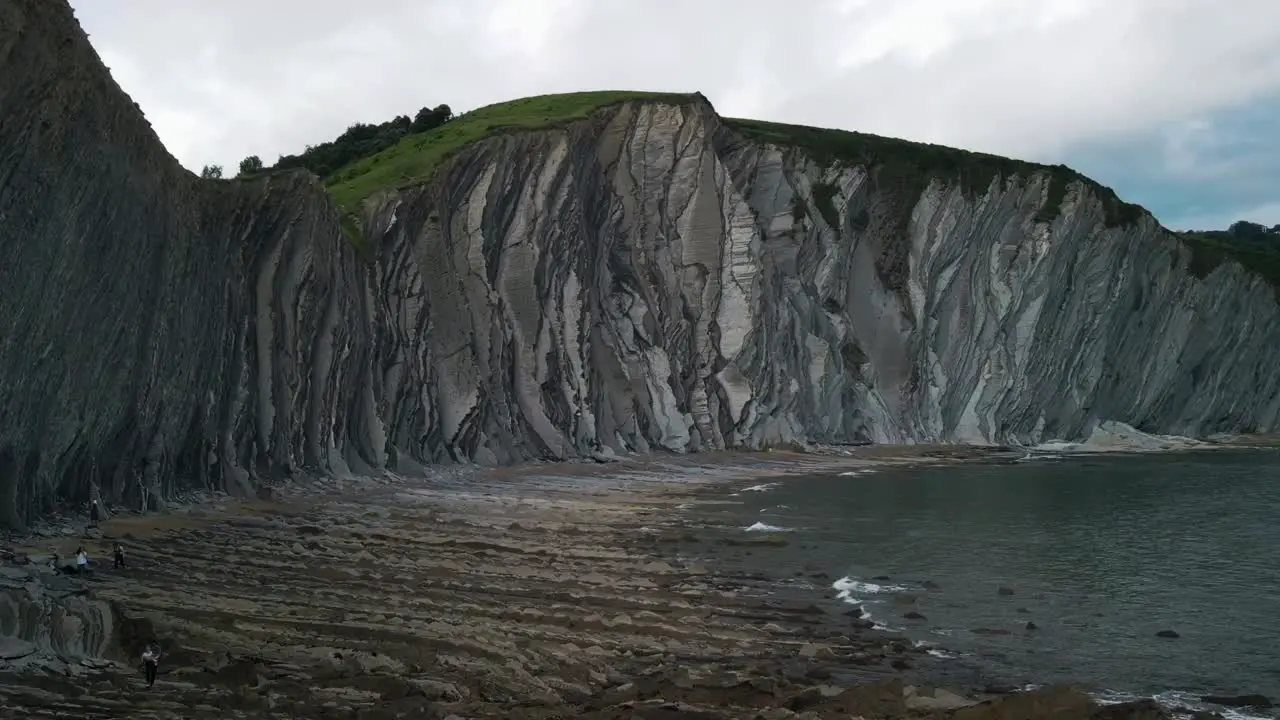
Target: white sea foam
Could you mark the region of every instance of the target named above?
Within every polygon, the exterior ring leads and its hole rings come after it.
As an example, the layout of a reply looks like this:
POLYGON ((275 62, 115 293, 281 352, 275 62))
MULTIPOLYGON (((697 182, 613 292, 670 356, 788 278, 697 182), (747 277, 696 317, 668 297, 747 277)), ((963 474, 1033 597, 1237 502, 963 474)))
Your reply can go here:
POLYGON ((913 647, 920 649, 925 649, 926 654, 939 659, 954 659, 959 657, 959 655, 935 646, 933 643, 922 640, 914 640, 913 647))
POLYGON ((743 489, 739 492, 764 492, 779 486, 781 483, 766 483, 755 485, 743 489))
POLYGON ((869 468, 846 471, 839 474, 842 477, 854 477, 867 475, 875 473, 876 470, 869 468))
POLYGON ((1061 454, 1051 453, 1033 453, 1029 452, 1022 457, 1014 461, 1017 462, 1023 462, 1040 461, 1065 459, 1065 456, 1061 454))
POLYGON ((890 584, 883 584, 862 581, 855 578, 846 576, 833 583, 832 588, 838 591, 838 596, 843 600, 857 604, 854 600, 858 595, 873 595, 885 593, 904 592, 908 589, 902 586, 890 584))
POLYGON ((889 593, 905 591, 907 588, 897 585, 863 581, 852 577, 846 576, 834 582, 831 587, 836 590, 839 599, 849 604, 859 606, 863 611, 867 619, 873 623, 873 629, 881 631, 892 631, 897 629, 888 625, 873 615, 868 606, 880 603, 874 596, 889 593))
POLYGON ((1204 711, 1216 713, 1228 720, 1272 720, 1272 715, 1251 713, 1246 709, 1226 708, 1202 702, 1197 695, 1181 691, 1167 691, 1153 695, 1143 695, 1111 691, 1100 691, 1092 694, 1095 700, 1103 705, 1115 704, 1150 698, 1172 712, 1176 717, 1191 718, 1196 711, 1204 711))
POLYGON ((788 529, 761 522, 757 522, 744 529, 746 532, 791 532, 788 529))

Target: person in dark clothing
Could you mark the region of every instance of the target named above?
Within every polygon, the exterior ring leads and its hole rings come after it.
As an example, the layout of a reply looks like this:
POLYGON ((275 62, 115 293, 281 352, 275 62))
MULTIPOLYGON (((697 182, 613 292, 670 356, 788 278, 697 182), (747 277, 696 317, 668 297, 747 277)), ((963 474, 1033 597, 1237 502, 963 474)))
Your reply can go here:
POLYGON ((114 547, 114 563, 113 567, 117 569, 125 567, 125 559, 123 547, 121 543, 117 542, 114 547))
POLYGON ((157 643, 152 642, 146 648, 142 656, 145 670, 147 687, 152 687, 155 683, 158 671, 158 663, 161 653, 157 643))
POLYGON ((98 527, 101 517, 101 512, 97 500, 92 500, 90 508, 90 527, 98 527))

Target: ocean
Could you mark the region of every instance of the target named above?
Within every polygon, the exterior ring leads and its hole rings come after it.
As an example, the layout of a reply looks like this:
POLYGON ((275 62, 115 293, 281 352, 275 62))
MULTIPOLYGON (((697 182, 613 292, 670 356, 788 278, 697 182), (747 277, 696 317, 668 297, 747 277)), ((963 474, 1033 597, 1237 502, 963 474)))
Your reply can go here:
MULTIPOLYGON (((861 606, 879 626, 901 632, 939 657, 984 668, 988 675, 1023 684, 1073 683, 1112 700, 1151 695, 1166 703, 1224 712, 1223 708, 1198 704, 1198 695, 1261 694, 1280 701, 1280 451, 1216 450, 1155 455, 1033 456, 1020 462, 874 468, 837 474, 793 477, 735 492, 718 519, 729 532, 785 532, 787 545, 753 552, 754 562, 813 571, 813 591, 861 606)), ((1226 715, 1269 717, 1268 713, 1249 710, 1226 715)))

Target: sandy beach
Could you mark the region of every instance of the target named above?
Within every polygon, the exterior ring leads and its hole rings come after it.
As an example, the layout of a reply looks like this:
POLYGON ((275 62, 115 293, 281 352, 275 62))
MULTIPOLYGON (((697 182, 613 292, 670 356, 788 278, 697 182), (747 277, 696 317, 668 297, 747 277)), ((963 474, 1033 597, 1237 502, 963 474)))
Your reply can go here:
POLYGON ((695 528, 698 505, 724 497, 725 484, 883 463, 952 462, 991 453, 923 448, 864 449, 830 455, 728 454, 632 460, 607 465, 553 464, 491 470, 456 468, 427 479, 320 481, 279 489, 271 499, 246 502, 224 499, 150 516, 118 514, 83 539, 79 527, 45 527, 43 537, 10 538, 0 590, 0 716, 18 718, 554 718, 1157 717, 1151 707, 1097 706, 1080 694, 1061 688, 1007 696, 979 687, 934 688, 936 661, 901 639, 875 632, 840 603, 827 598, 796 598, 774 593, 773 578, 735 574, 717 564, 717 549, 765 552, 776 537, 746 535, 732 545, 708 542, 695 528), (89 578, 57 576, 45 566, 51 547, 69 559, 79 543, 99 565, 89 578), (158 683, 146 689, 138 656, 151 638, 164 648, 158 683), (110 548, 117 539, 127 547, 127 569, 112 570, 110 548))

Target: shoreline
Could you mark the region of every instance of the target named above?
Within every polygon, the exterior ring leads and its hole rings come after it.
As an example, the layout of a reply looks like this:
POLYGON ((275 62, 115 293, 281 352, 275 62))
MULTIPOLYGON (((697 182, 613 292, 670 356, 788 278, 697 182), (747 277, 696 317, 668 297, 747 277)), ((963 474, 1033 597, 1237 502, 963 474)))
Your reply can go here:
MULTIPOLYGON (((779 592, 777 578, 745 575, 686 523, 699 507, 761 479, 853 468, 992 460, 1002 450, 927 446, 879 447, 838 456, 791 453, 723 453, 626 459, 612 464, 551 463, 499 469, 453 468, 427 479, 335 479, 280 489, 275 499, 178 508, 171 515, 118 516, 104 524, 102 537, 83 541, 100 561, 113 538, 124 538, 131 567, 86 579, 57 577, 39 569, 40 544, 83 542, 62 532, 13 549, 36 563, 4 566, 0 602, 27 593, 25 611, 57 609, 65 619, 47 632, 19 626, 32 651, 8 642, 0 656, 0 700, 35 719, 74 708, 90 717, 127 706, 132 718, 225 717, 233 709, 259 717, 491 717, 514 718, 587 717, 727 717, 790 717, 848 710, 889 717, 988 708, 1022 699, 973 687, 939 687, 932 666, 956 660, 935 660, 903 638, 861 627, 828 599, 779 592), (146 692, 132 658, 150 635, 167 648, 157 688, 146 692)), ((1078 693, 1056 688, 1040 691, 1041 701, 1075 704, 1089 717, 1078 693)))
MULTIPOLYGON (((980 651, 964 650, 947 643, 948 636, 969 626, 957 626, 922 637, 919 627, 894 623, 879 613, 873 630, 887 637, 905 638, 937 659, 924 681, 948 688, 964 688, 972 697, 984 694, 978 687, 995 694, 1051 688, 1053 683, 1038 680, 1034 671, 998 671, 982 660, 980 651), (974 677, 990 678, 975 682, 974 677)), ((1121 705, 1153 700, 1175 717, 1202 720, 1215 717, 1236 720, 1263 720, 1280 717, 1280 705, 1258 695, 1238 695, 1223 687, 1203 689, 1198 693, 1173 683, 1151 693, 1069 677, 1052 682, 1066 682, 1104 705, 1121 705), (1263 698, 1260 708, 1243 702, 1247 698, 1263 698)), ((939 591, 938 585, 928 578, 879 575, 847 575, 826 565, 805 563, 806 578, 814 571, 823 582, 810 587, 810 598, 819 596, 848 608, 866 608, 868 602, 910 610, 917 594, 939 591), (898 605, 898 595, 907 601, 898 605)), ((1076 461, 1133 456, 1194 454, 1235 450, 1252 452, 1277 450, 1280 445, 1222 443, 1158 451, 1102 451, 1056 452, 1050 448, 1038 452, 1036 458, 994 453, 986 457, 963 458, 966 463, 1003 465, 1033 459, 1076 461)), ((787 539, 787 543, 803 549, 804 535, 789 523, 782 527, 759 522, 746 528, 754 514, 747 513, 721 526, 725 528, 735 527, 747 534, 787 539)), ((755 491, 766 493, 786 483, 787 478, 777 478, 763 485, 749 479, 732 483, 724 494, 733 498, 755 491)), ((856 471, 839 475, 861 476, 875 471, 856 471)), ((893 465, 918 466, 925 463, 904 462, 893 465)), ((981 629, 975 632, 1008 633, 981 629)), ((776 567, 781 559, 771 562, 776 567)))

